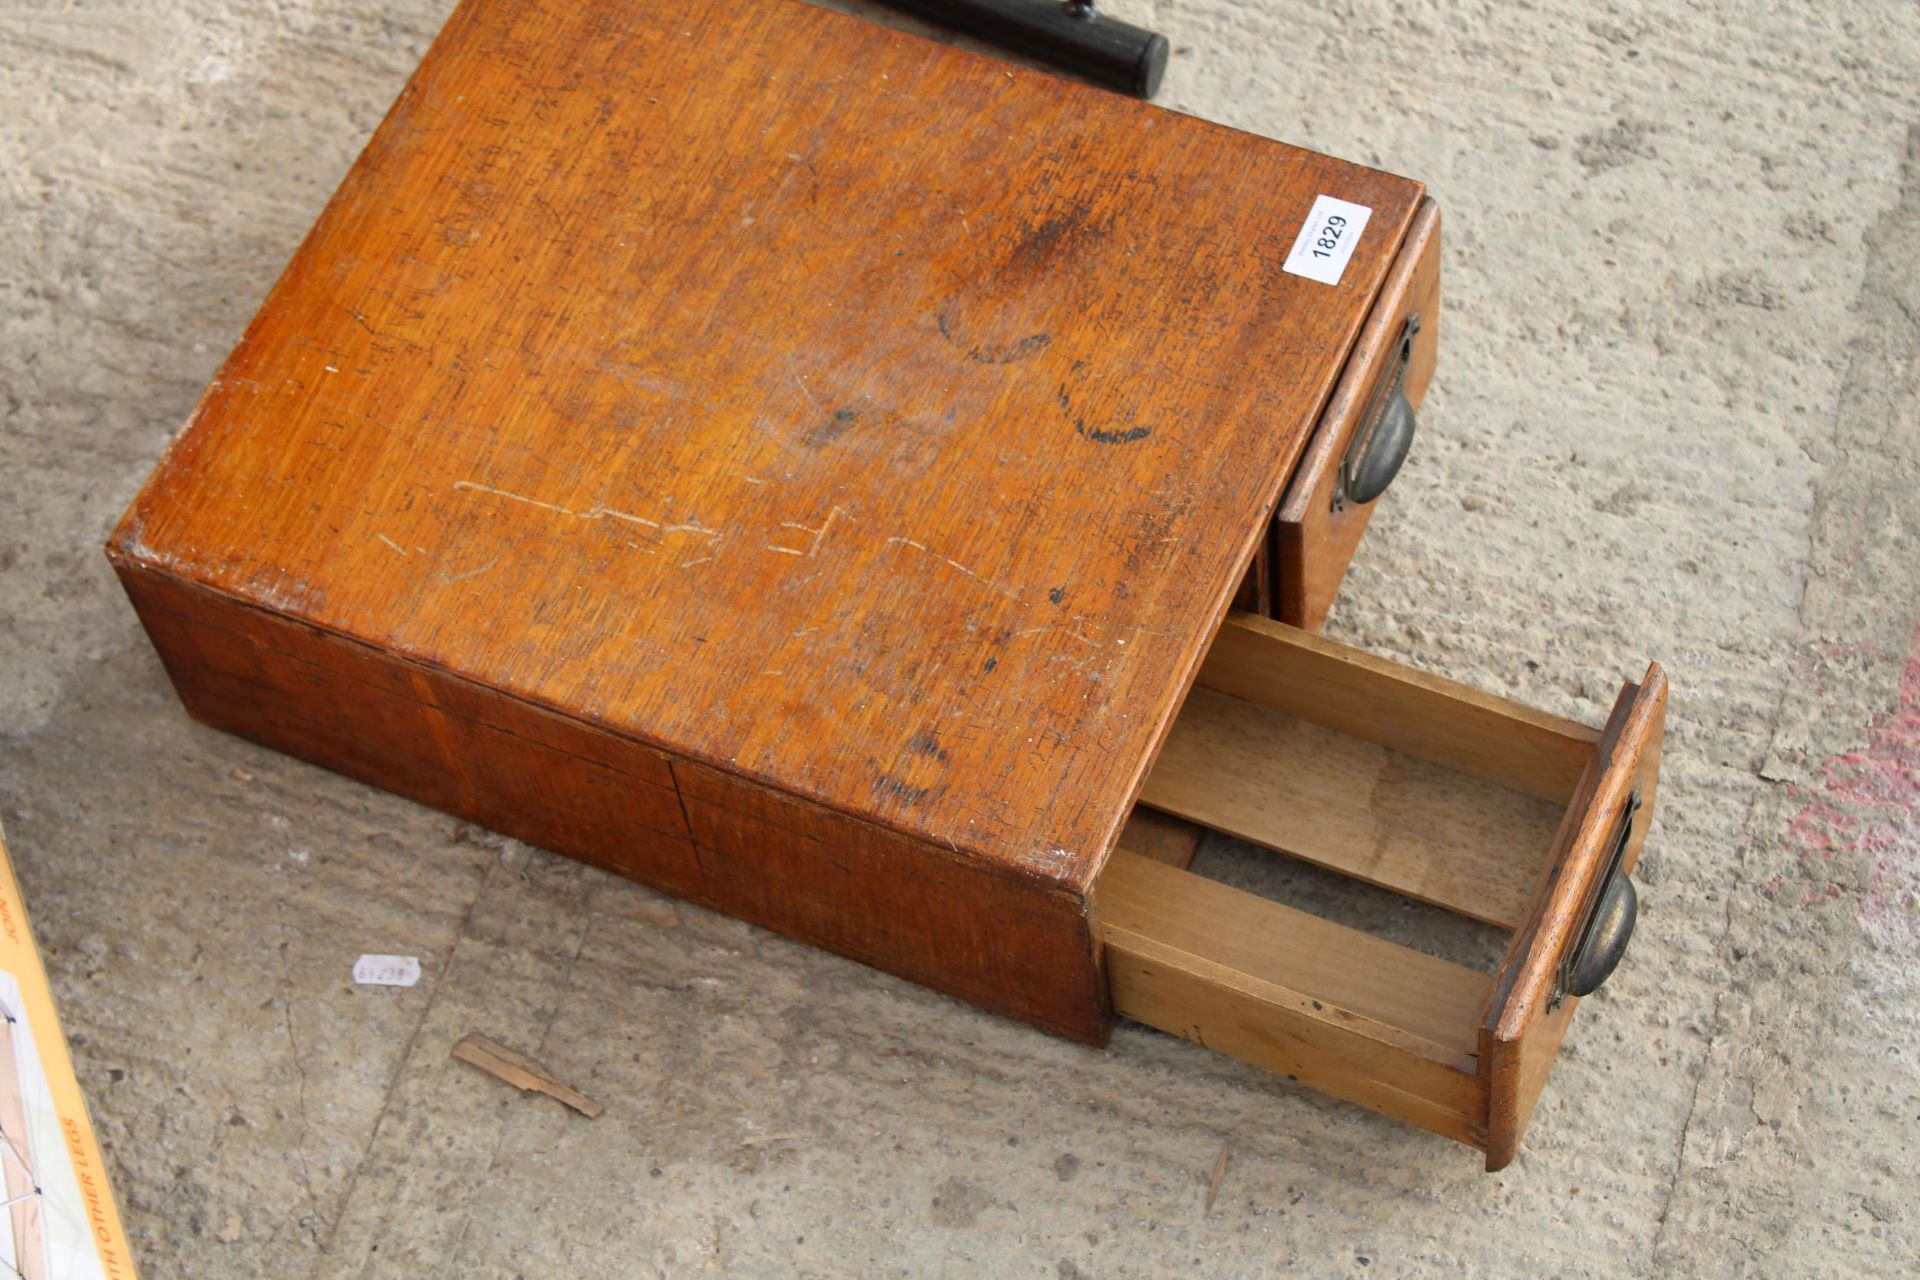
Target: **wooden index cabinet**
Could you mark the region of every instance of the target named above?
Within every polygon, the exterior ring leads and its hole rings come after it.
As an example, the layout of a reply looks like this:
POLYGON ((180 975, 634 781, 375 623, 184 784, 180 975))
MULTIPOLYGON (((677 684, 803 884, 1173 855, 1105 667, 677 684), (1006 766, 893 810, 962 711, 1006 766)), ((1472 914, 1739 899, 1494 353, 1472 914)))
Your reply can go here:
POLYGON ((1417 406, 1438 338, 1438 215, 1417 183, 1165 111, 795 2, 465 0, 113 534, 108 551, 192 715, 331 768, 1083 1041, 1104 1041, 1118 1009, 1508 1156, 1572 1002, 1542 989, 1598 892, 1621 787, 1650 772, 1662 685, 1655 670, 1596 734, 1352 653, 1258 613, 1317 627, 1372 506, 1331 497, 1391 390, 1417 406), (1263 915, 1221 886, 1115 846, 1143 800, 1515 929, 1510 971, 1484 976, 1361 944, 1319 1000, 1286 967, 1331 925, 1263 915), (1313 721, 1355 761, 1418 757, 1422 791, 1463 812, 1448 778, 1511 793, 1478 828, 1514 848, 1414 841, 1401 857, 1268 829, 1232 797, 1327 752, 1287 727, 1313 721))

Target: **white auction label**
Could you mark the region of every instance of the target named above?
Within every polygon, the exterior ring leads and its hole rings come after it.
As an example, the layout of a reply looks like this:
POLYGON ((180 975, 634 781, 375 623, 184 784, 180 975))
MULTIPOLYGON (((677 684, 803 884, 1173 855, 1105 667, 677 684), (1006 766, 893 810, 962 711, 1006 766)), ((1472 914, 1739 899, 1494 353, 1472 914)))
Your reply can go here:
POLYGON ((1321 194, 1316 199, 1309 215, 1299 232, 1284 265, 1286 272, 1331 285, 1339 283, 1371 214, 1369 207, 1321 194))
POLYGON ((353 967, 353 977, 357 984, 408 987, 416 985, 422 975, 418 957, 390 955, 367 954, 361 956, 353 967))

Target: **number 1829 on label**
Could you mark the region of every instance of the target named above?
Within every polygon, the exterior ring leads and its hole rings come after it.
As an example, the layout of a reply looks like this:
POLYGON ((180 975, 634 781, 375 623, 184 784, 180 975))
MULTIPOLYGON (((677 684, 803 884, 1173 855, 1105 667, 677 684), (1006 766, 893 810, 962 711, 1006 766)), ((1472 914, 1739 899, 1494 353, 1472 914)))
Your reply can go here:
POLYGON ((1297 235, 1284 266, 1286 272, 1330 285, 1339 283, 1371 215, 1370 208, 1323 194, 1318 197, 1297 235))

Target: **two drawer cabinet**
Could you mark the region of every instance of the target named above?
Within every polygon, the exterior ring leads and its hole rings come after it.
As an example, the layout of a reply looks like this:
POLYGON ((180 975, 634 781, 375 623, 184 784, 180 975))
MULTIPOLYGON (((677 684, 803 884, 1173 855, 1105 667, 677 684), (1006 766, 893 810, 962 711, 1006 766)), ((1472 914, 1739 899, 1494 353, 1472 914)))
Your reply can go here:
POLYGON ((1600 733, 1556 721, 1325 644, 1317 629, 1371 509, 1407 452, 1438 336, 1438 213, 1417 183, 992 61, 797 2, 468 0, 460 6, 113 534, 108 551, 188 710, 205 722, 1087 1043, 1130 1015, 1480 1146, 1507 1158, 1580 988, 1616 949, 1652 784, 1662 684, 1649 673, 1600 733), (1475 974, 1205 882, 1179 864, 1210 827, 1499 925, 1515 939, 1499 973, 1475 974))

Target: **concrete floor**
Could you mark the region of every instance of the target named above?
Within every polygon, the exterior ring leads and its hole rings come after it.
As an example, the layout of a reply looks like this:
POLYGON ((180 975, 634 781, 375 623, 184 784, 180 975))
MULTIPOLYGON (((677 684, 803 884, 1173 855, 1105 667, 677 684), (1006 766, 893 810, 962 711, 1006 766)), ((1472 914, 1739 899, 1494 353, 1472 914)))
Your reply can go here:
MULTIPOLYGON (((1672 7, 1641 0, 1435 5, 1226 0, 1120 5, 1177 45, 1162 103, 1426 179, 1447 213, 1448 310, 1441 371, 1409 469, 1381 510, 1329 629, 1371 649, 1593 722, 1650 656, 1674 681, 1660 810, 1641 879, 1645 915, 1626 967, 1583 1011, 1517 1164, 1490 1177, 1469 1151, 1138 1028, 1093 1053, 519 845, 188 723, 106 568, 98 545, 435 31, 449 0, 46 0, 0 11, 0 475, 0 808, 144 1269, 153 1277, 810 1275, 1897 1275, 1920 1267, 1915 1159, 1920 1083, 1920 10, 1909 4, 1672 7), (534 1052, 608 1106, 592 1123, 447 1061, 451 1041, 476 1028, 534 1052), (413 990, 355 988, 348 967, 364 951, 418 953, 427 977, 413 990), (1210 1215, 1201 1206, 1222 1143, 1233 1155, 1210 1215)), ((1202 855, 1225 874, 1260 874, 1242 850, 1202 855)))

